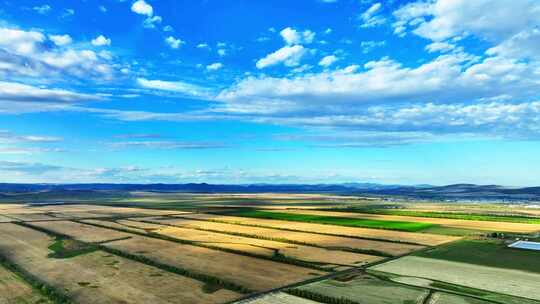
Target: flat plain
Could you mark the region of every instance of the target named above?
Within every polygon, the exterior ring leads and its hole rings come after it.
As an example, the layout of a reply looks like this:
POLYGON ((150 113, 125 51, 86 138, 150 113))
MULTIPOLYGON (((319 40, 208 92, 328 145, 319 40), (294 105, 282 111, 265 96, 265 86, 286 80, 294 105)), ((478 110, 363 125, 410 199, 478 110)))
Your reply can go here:
POLYGON ((292 214, 304 214, 320 216, 328 216, 376 220, 385 221, 402 221, 420 223, 424 223, 441 225, 449 227, 458 228, 489 231, 506 232, 513 232, 530 233, 540 231, 540 225, 536 224, 520 223, 487 221, 443 218, 433 217, 420 217, 401 215, 388 215, 361 213, 345 212, 320 211, 308 210, 288 210, 285 212, 292 214))
POLYGON ((422 233, 418 233, 377 229, 336 226, 288 221, 278 220, 265 220, 242 217, 221 215, 209 214, 204 214, 190 214, 182 215, 183 218, 203 219, 243 225, 248 225, 306 232, 351 237, 363 238, 387 241, 391 241, 407 243, 412 243, 421 245, 434 246, 460 239, 457 237, 422 233))
MULTIPOLYGON (((528 291, 534 293, 540 274, 540 265, 537 253, 506 248, 504 240, 489 240, 488 230, 504 224, 521 238, 524 231, 537 231, 533 229, 522 229, 521 223, 482 221, 487 230, 476 229, 479 221, 460 219, 464 226, 452 225, 439 218, 413 217, 407 215, 381 214, 330 211, 346 203, 367 211, 392 205, 373 199, 329 195, 263 194, 240 195, 153 193, 137 193, 131 198, 120 198, 118 207, 110 197, 104 202, 92 196, 92 202, 48 205, 0 204, 0 257, 7 257, 22 273, 15 272, 6 264, 0 264, 0 299, 16 298, 7 303, 25 303, 17 293, 8 294, 6 286, 15 286, 29 299, 58 304, 66 302, 51 295, 51 290, 58 291, 74 303, 225 303, 248 297, 242 303, 266 304, 321 303, 399 304, 538 304, 537 299, 518 297, 528 291), (257 210, 256 214, 277 214, 281 219, 230 215, 257 210), (447 234, 473 231, 477 234, 464 238, 447 234), (397 270, 378 268, 398 265, 403 261, 409 263, 397 270), (425 271, 430 273, 402 274, 401 268, 410 271, 425 271), (508 277, 505 285, 493 277, 508 277), (481 284, 493 284, 487 290, 481 284)), ((407 203, 408 210, 420 210, 420 206, 407 203)), ((486 208, 485 215, 498 206, 486 208)))

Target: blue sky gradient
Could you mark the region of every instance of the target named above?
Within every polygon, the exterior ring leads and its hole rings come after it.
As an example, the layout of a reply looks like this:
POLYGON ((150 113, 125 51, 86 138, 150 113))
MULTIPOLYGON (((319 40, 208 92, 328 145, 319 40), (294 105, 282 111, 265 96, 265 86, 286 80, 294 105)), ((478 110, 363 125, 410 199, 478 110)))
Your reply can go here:
POLYGON ((475 183, 520 186, 539 185, 540 155, 540 4, 536 1, 457 1, 453 0, 401 1, 336 0, 260 1, 88 0, 84 1, 0 0, 0 181, 66 183, 89 182, 319 183, 366 182, 413 184, 475 183))

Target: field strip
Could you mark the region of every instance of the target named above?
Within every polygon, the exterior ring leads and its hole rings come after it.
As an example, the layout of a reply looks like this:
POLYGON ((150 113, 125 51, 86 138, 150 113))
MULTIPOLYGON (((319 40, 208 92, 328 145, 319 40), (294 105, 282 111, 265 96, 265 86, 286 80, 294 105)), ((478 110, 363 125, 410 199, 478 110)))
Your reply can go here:
POLYGON ((415 222, 397 221, 381 220, 358 218, 354 218, 341 216, 315 215, 274 211, 254 210, 240 210, 231 212, 229 211, 221 213, 216 211, 216 213, 220 214, 253 218, 268 219, 321 224, 337 226, 390 230, 412 232, 418 232, 426 229, 435 227, 435 224, 415 222))
POLYGON ((424 288, 380 280, 370 275, 363 273, 358 274, 342 279, 329 279, 300 286, 288 292, 299 296, 311 298, 317 300, 326 297, 337 299, 344 298, 355 303, 407 303, 422 304, 429 295, 430 291, 424 288))
POLYGON ((0 223, 8 223, 14 221, 14 219, 6 217, 2 215, 0 215, 0 223))
MULTIPOLYGON (((247 283, 264 286, 268 285, 267 289, 279 286, 270 285, 270 281, 276 284, 281 281, 291 283, 302 281, 307 278, 324 275, 326 273, 308 268, 276 262, 269 259, 262 259, 245 255, 207 248, 207 247, 176 242, 172 239, 166 240, 148 236, 133 236, 132 238, 118 241, 114 241, 103 244, 104 247, 114 249, 134 255, 143 256, 151 260, 156 260, 161 263, 170 265, 198 273, 207 274, 233 282, 252 290, 259 290, 243 283, 247 283), (249 276, 254 276, 259 282, 253 283, 249 276), (271 279, 265 275, 274 275, 271 279), (248 275, 243 278, 244 272, 248 275), (208 268, 212 271, 207 272, 208 268), (238 281, 239 277, 243 279, 238 281)), ((68 229, 61 229, 57 225, 53 231, 77 238, 78 232, 73 232, 68 229)), ((119 232, 111 229, 87 225, 81 225, 101 229, 104 231, 119 232)))
POLYGON ((0 303, 18 303, 23 304, 38 303, 47 304, 52 303, 43 295, 41 295, 39 291, 24 281, 21 277, 0 265, 0 303))
POLYGON ((436 224, 456 228, 491 231, 508 232, 515 232, 528 233, 540 231, 540 225, 536 224, 518 223, 472 220, 456 219, 436 218, 393 215, 374 214, 350 212, 326 211, 304 210, 286 210, 285 212, 293 214, 304 214, 353 218, 366 219, 396 221, 405 221, 436 224))
POLYGON ((406 254, 424 248, 423 246, 403 244, 399 244, 390 242, 376 241, 326 235, 282 230, 278 229, 254 227, 216 222, 212 221, 190 219, 174 217, 158 217, 154 218, 142 218, 134 220, 146 222, 148 221, 156 223, 181 227, 193 228, 242 236, 259 238, 278 241, 315 246, 331 249, 339 249, 374 255, 387 256, 394 256, 406 254))
POLYGON ((540 300, 540 274, 532 273, 523 271, 499 268, 427 258, 412 256, 408 256, 399 259, 391 261, 369 268, 375 270, 405 276, 416 277, 434 280, 484 290, 537 300, 540 300), (501 279, 508 278, 508 280, 501 279))
POLYGON ((47 257, 50 252, 47 248, 51 242, 51 238, 47 234, 11 223, 10 227, 2 224, 2 238, 0 238, 0 251, 20 267, 68 294, 75 302, 82 303, 167 303, 176 302, 180 296, 182 303, 214 303, 236 298, 241 295, 227 290, 220 290, 210 294, 204 293, 204 283, 189 278, 170 273, 120 257, 97 251, 67 259, 55 259, 47 257))
POLYGON ((231 253, 196 246, 177 243, 148 237, 137 236, 131 239, 108 243, 104 246, 114 249, 143 256, 149 259, 199 273, 203 273, 229 281, 234 282, 251 290, 259 291, 271 289, 284 285, 300 282, 311 278, 324 275, 325 273, 307 268, 231 253))
POLYGON ((296 222, 276 220, 265 220, 241 217, 229 216, 210 214, 186 214, 188 215, 172 216, 193 219, 200 219, 243 225, 266 228, 273 228, 312 233, 319 233, 327 235, 350 237, 373 240, 384 241, 390 241, 400 243, 434 246, 457 240, 461 238, 449 236, 395 231, 388 231, 379 229, 357 228, 353 227, 333 226, 319 224, 296 222))
POLYGON ((273 293, 266 294, 262 296, 235 302, 235 304, 319 304, 321 303, 295 296, 282 292, 275 292, 273 293))
POLYGON ((314 263, 328 264, 331 266, 353 266, 357 267, 383 259, 376 256, 350 252, 324 249, 325 248, 301 245, 295 245, 287 243, 266 240, 205 231, 174 227, 168 227, 154 232, 156 233, 179 239, 208 244, 213 246, 237 250, 253 254, 262 255, 270 257, 280 254, 298 260, 314 263))
POLYGON ((82 224, 71 221, 53 221, 49 222, 32 222, 32 226, 43 228, 57 233, 67 235, 80 241, 92 243, 106 242, 112 240, 126 238, 131 236, 130 234, 109 229, 106 229, 90 225, 82 224))

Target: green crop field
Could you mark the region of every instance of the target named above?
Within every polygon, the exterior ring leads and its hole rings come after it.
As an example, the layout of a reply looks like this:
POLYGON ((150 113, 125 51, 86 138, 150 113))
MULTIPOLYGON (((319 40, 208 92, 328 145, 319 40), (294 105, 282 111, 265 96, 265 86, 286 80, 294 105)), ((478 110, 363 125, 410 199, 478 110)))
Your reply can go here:
POLYGON ((409 216, 432 218, 460 219, 463 220, 487 221, 500 222, 521 223, 536 224, 540 224, 540 218, 538 217, 517 216, 509 215, 496 215, 478 214, 462 213, 446 212, 426 211, 404 210, 373 209, 371 208, 351 208, 339 209, 333 208, 335 209, 325 209, 328 210, 337 211, 356 212, 386 215, 409 216))
POLYGON ((295 214, 280 212, 273 212, 254 210, 243 210, 239 211, 228 212, 227 215, 256 218, 304 222, 353 227, 381 229, 415 232, 437 226, 429 223, 421 223, 401 221, 389 221, 365 219, 341 217, 300 214, 295 214))
POLYGON ((540 252, 528 250, 509 248, 504 244, 500 242, 494 241, 463 240, 445 245, 426 251, 415 253, 415 255, 423 257, 458 262, 509 269, 520 270, 531 272, 540 273, 540 252))

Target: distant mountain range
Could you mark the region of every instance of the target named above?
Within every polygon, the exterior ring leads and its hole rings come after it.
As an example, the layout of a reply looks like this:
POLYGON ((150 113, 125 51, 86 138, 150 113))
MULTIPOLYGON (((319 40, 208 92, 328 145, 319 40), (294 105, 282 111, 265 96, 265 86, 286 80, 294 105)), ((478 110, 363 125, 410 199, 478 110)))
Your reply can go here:
POLYGON ((394 185, 387 185, 372 183, 313 184, 259 184, 231 185, 198 183, 176 184, 24 184, 0 183, 0 197, 7 198, 26 194, 43 195, 58 193, 78 195, 83 193, 87 195, 92 193, 97 194, 107 192, 128 192, 135 191, 168 192, 219 193, 322 193, 354 195, 364 195, 405 198, 447 200, 497 200, 520 201, 540 201, 540 187, 515 188, 492 185, 458 184, 443 186, 419 185, 412 186, 394 185))

